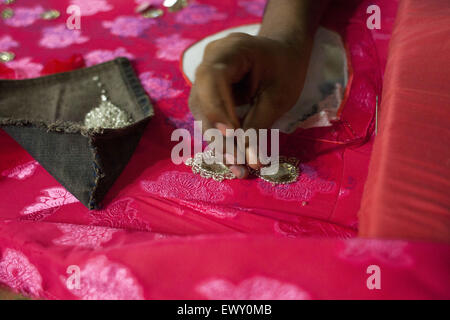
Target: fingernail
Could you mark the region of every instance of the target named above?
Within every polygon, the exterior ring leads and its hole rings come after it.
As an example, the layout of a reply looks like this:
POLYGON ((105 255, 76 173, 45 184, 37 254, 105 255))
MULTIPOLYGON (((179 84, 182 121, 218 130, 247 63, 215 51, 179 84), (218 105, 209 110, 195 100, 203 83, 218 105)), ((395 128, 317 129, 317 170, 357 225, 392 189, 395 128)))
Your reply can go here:
POLYGON ((226 64, 222 63, 215 63, 213 66, 213 68, 220 70, 226 69, 227 68, 226 64))
POLYGON ((220 132, 221 130, 222 135, 225 136, 229 136, 230 134, 231 133, 227 133, 227 129, 232 129, 232 128, 223 123, 219 123, 221 122, 217 123, 216 122, 215 126, 220 132))
POLYGON ((247 153, 248 159, 247 158, 248 164, 249 166, 253 168, 258 168, 260 164, 259 161, 257 154, 257 151, 256 151, 254 146, 250 145, 249 146, 247 149, 247 153))
POLYGON ((234 166, 230 166, 230 169, 233 174, 238 178, 241 179, 245 177, 245 170, 243 166, 239 166, 233 165, 234 166))

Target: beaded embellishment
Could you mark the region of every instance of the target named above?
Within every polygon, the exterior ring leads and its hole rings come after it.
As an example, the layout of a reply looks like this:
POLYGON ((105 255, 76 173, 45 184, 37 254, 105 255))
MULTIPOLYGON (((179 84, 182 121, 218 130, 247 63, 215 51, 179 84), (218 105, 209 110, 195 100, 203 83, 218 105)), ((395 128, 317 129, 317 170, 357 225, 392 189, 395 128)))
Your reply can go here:
POLYGON ((225 164, 221 163, 217 163, 208 164, 205 160, 206 157, 212 159, 213 155, 211 150, 202 153, 198 153, 192 158, 187 159, 184 163, 192 168, 193 173, 198 174, 204 178, 211 178, 219 182, 225 179, 232 179, 236 178, 235 176, 225 164))
POLYGON ((278 171, 273 174, 263 174, 258 170, 253 170, 255 175, 259 176, 263 180, 269 182, 273 184, 289 184, 297 181, 299 174, 299 170, 298 166, 299 164, 299 160, 293 157, 288 158, 286 157, 280 157, 279 162, 278 171))
MULTIPOLYGON (((184 163, 192 168, 193 173, 198 174, 204 178, 211 178, 220 182, 226 179, 235 179, 236 177, 226 165, 222 163, 216 163, 208 164, 204 159, 213 157, 211 150, 202 153, 198 153, 192 158, 187 159, 184 163)), ((288 158, 281 156, 279 159, 279 167, 277 172, 273 174, 262 174, 260 170, 256 170, 249 168, 250 174, 254 175, 274 185, 281 184, 288 184, 296 182, 300 173, 298 166, 299 164, 299 160, 293 157, 288 158)))

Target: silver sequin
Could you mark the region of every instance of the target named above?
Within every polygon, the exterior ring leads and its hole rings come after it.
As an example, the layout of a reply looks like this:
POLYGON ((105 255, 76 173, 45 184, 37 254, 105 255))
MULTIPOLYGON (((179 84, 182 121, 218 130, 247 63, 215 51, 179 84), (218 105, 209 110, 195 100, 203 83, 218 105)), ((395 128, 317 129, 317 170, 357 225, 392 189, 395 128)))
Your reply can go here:
POLYGON ((170 12, 175 12, 180 10, 184 8, 188 5, 188 1, 186 0, 166 0, 163 2, 163 6, 167 7, 170 12))
POLYGON ((8 8, 4 9, 1 13, 2 20, 3 19, 9 19, 13 17, 14 16, 14 12, 11 8, 8 8))
POLYGON ((298 163, 293 163, 298 161, 292 158, 288 161, 284 160, 279 163, 278 171, 276 173, 264 175, 260 172, 258 172, 255 174, 265 181, 272 183, 273 185, 278 184, 289 184, 297 181, 299 174, 298 163))
POLYGON ((11 61, 15 58, 15 54, 13 52, 5 51, 4 52, 0 52, 0 62, 7 62, 11 61))
POLYGON ((99 106, 93 109, 85 115, 84 126, 87 128, 109 128, 113 129, 120 128, 127 126, 133 123, 132 117, 125 111, 113 104, 109 99, 103 85, 100 81, 98 76, 95 76, 91 79, 98 84, 96 85, 101 88, 100 102, 99 106))
POLYGON ((204 178, 211 178, 215 180, 220 182, 226 179, 235 179, 236 177, 226 165, 222 163, 215 163, 207 164, 205 160, 207 158, 212 159, 213 155, 212 151, 210 150, 202 153, 198 153, 192 158, 187 159, 185 162, 186 165, 191 167, 193 173, 198 174, 204 178))
POLYGON ((142 13, 142 16, 145 18, 153 18, 151 19, 157 18, 163 15, 164 13, 165 12, 161 9, 151 9, 142 13))
POLYGON ((84 123, 85 127, 90 128, 121 128, 130 125, 132 121, 129 115, 123 110, 119 108, 109 101, 102 101, 99 106, 95 108, 88 113, 86 115, 84 123))
POLYGON ((60 16, 60 12, 57 10, 51 9, 53 10, 50 10, 46 11, 41 14, 41 18, 45 20, 52 20, 58 18, 60 16))

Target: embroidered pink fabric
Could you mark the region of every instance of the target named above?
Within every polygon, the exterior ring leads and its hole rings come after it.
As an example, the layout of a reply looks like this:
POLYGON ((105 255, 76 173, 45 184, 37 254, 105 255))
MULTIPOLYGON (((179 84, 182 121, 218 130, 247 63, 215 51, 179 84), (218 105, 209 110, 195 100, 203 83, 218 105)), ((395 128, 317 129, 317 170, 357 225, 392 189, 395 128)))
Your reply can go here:
POLYGON ((380 97, 388 44, 397 8, 397 1, 336 1, 323 19, 323 25, 340 33, 348 49, 352 78, 340 119, 327 128, 298 129, 293 135, 281 136, 281 154, 301 159, 301 174, 298 182, 291 185, 275 186, 256 180, 218 182, 201 178, 182 165, 174 165, 170 159, 172 130, 178 126, 192 130, 192 117, 187 106, 189 87, 179 68, 180 57, 187 47, 206 36, 227 28, 260 21, 266 1, 232 1, 192 0, 189 6, 177 13, 168 13, 156 20, 143 19, 134 13, 134 6, 142 1, 96 0, 49 0, 44 7, 56 9, 63 13, 60 19, 44 21, 38 18, 44 8, 30 0, 23 0, 12 6, 17 13, 13 18, 0 21, 0 49, 15 52, 17 58, 1 67, 2 78, 27 78, 39 76, 47 63, 56 59, 67 60, 75 53, 81 54, 88 66, 122 55, 132 59, 143 85, 154 103, 156 112, 128 166, 107 196, 103 210, 88 211, 4 132, 0 131, 0 283, 28 295, 53 299, 259 299, 396 298, 450 298, 448 269, 450 258, 448 245, 379 240, 360 240, 355 238, 358 224, 357 216, 372 146, 376 97, 380 97), (70 4, 78 4, 82 10, 82 29, 73 31, 65 28, 65 8, 70 4), (382 10, 382 30, 368 30, 366 26, 366 6, 376 3, 382 10), (367 286, 367 267, 378 265, 382 271, 381 290, 370 290, 367 286), (80 269, 80 286, 72 286, 72 266, 80 269))

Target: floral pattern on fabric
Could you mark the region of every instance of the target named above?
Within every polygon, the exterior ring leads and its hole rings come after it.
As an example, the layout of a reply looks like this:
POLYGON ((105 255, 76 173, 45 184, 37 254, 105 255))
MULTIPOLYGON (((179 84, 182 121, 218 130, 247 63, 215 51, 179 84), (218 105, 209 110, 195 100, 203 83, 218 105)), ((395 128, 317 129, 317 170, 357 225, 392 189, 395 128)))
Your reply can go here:
POLYGON ((28 259, 23 253, 16 250, 7 248, 2 253, 0 261, 0 283, 8 286, 17 292, 30 296, 39 296, 42 291, 42 277, 37 269, 28 259))
POLYGON ((46 216, 52 213, 61 206, 69 204, 78 202, 78 200, 64 188, 60 187, 53 187, 41 191, 44 195, 37 198, 37 202, 28 206, 22 210, 22 214, 25 218, 33 220, 40 220, 46 216))
POLYGON ((81 8, 80 9, 81 16, 89 16, 94 15, 100 12, 105 12, 109 11, 113 9, 113 6, 106 1, 108 0, 71 0, 70 4, 75 5, 76 5, 81 8))
POLYGON ((363 239, 353 239, 345 242, 344 248, 339 255, 343 259, 356 262, 369 261, 375 260, 388 265, 393 265, 403 267, 411 265, 413 261, 410 255, 406 251, 408 243, 404 241, 395 240, 363 239))
POLYGON ((81 44, 87 42, 90 38, 83 36, 81 30, 71 30, 67 28, 65 24, 61 24, 53 27, 47 27, 43 29, 43 35, 39 43, 42 47, 51 48, 62 48, 67 47, 71 45, 77 44, 81 44))
POLYGON ((189 131, 191 135, 191 137, 194 136, 194 125, 193 127, 194 122, 194 118, 191 112, 188 112, 184 117, 180 119, 173 117, 168 117, 166 121, 171 125, 176 128, 181 128, 185 129, 189 131))
POLYGON ((23 79, 39 77, 43 68, 43 65, 38 63, 32 62, 32 58, 28 57, 23 57, 25 58, 16 59, 6 63, 6 66, 14 70, 16 79, 23 79))
MULTIPOLYGON (((129 269, 117 263, 111 261, 105 256, 99 256, 87 261, 85 266, 81 269, 80 278, 80 284, 79 289, 75 288, 71 289, 71 293, 83 300, 143 300, 143 296, 142 289, 137 281, 131 273, 129 269)), ((63 279, 64 284, 67 281, 63 279)))
POLYGON ((0 174, 5 177, 19 180, 23 180, 31 176, 35 173, 36 169, 39 165, 38 161, 33 160, 28 162, 24 164, 19 165, 9 170, 5 170, 0 174))
POLYGON ((131 229, 145 231, 150 231, 151 229, 148 223, 139 218, 137 214, 139 212, 133 206, 133 200, 126 198, 124 199, 118 200, 110 204, 106 209, 102 210, 94 210, 89 212, 92 219, 92 223, 112 228, 123 229, 131 229))
POLYGON ((129 53, 125 48, 121 47, 120 47, 113 50, 102 50, 100 49, 91 51, 85 55, 84 56, 85 62, 87 66, 91 66, 112 60, 118 57, 125 57, 129 59, 133 59, 135 58, 133 54, 129 53))
POLYGON ((9 48, 18 47, 19 45, 19 43, 12 38, 12 37, 8 35, 4 35, 3 37, 0 37, 0 51, 5 51, 11 49, 9 48))
POLYGON ((178 12, 175 19, 178 23, 185 24, 205 24, 211 21, 216 20, 221 20, 226 18, 226 15, 217 11, 215 7, 209 5, 193 3, 193 4, 178 12))
POLYGON ((142 181, 141 185, 144 190, 149 193, 164 198, 187 200, 195 200, 215 203, 224 200, 226 195, 233 195, 233 190, 225 183, 218 182, 211 179, 205 179, 191 173, 172 171, 161 174, 156 181, 142 181))
POLYGON ((58 224, 57 226, 59 230, 63 233, 63 235, 53 240, 53 243, 59 245, 79 247, 94 249, 100 249, 103 243, 107 243, 111 240, 113 236, 118 230, 106 227, 94 226, 79 225, 63 224, 58 224))
POLYGON ((137 37, 141 35, 152 25, 156 23, 155 21, 148 19, 138 17, 130 16, 121 16, 112 21, 103 21, 102 23, 103 27, 110 30, 111 34, 116 35, 122 37, 137 37))
POLYGON ((318 177, 317 171, 309 165, 301 164, 300 167, 301 172, 297 182, 290 184, 271 185, 272 184, 262 180, 258 182, 258 189, 264 194, 268 196, 272 196, 278 199, 290 201, 307 201, 311 200, 315 193, 330 193, 335 189, 336 185, 334 181, 328 181, 318 177))
POLYGON ((215 279, 207 281, 197 287, 197 291, 204 295, 207 299, 222 300, 306 300, 310 299, 310 295, 307 292, 295 285, 266 277, 257 276, 243 281, 236 285, 229 281, 224 279, 215 279))
POLYGON ((358 93, 355 96, 355 98, 358 102, 360 106, 361 110, 362 110, 366 112, 371 112, 373 108, 374 105, 376 105, 376 98, 377 98, 373 90, 373 84, 371 84, 366 80, 361 79, 356 84, 355 82, 355 87, 359 87, 358 93))
POLYGON ((239 5, 243 7, 246 11, 253 15, 260 17, 264 16, 263 15, 267 0, 241 0, 240 2, 239 0, 239 5))
POLYGON ((154 76, 154 72, 149 72, 145 72, 139 75, 139 77, 146 91, 149 93, 150 97, 153 101, 157 101, 163 99, 169 99, 174 98, 178 96, 183 93, 183 90, 172 89, 172 83, 170 80, 154 76))
POLYGON ((156 55, 158 59, 170 61, 176 61, 180 59, 182 54, 187 47, 193 42, 191 39, 187 39, 183 38, 178 34, 174 34, 172 35, 158 38, 155 42, 158 49, 156 55))
POLYGON ((31 8, 19 7, 14 8, 14 14, 11 18, 2 20, 7 25, 13 27, 26 27, 31 25, 35 22, 40 19, 40 17, 44 10, 41 6, 36 6, 31 8))

